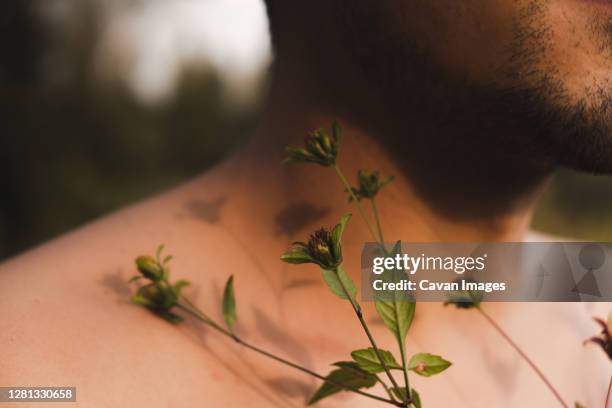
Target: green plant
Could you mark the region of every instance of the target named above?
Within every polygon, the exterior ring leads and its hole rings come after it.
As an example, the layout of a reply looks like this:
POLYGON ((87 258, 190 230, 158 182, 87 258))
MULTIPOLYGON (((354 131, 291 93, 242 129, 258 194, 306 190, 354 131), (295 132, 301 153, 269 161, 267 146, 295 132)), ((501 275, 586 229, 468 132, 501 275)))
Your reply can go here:
MULTIPOLYGON (((448 369, 452 363, 437 355, 426 353, 416 353, 409 357, 406 348, 406 337, 415 313, 416 302, 409 297, 396 295, 376 297, 375 302, 376 310, 386 326, 394 335, 398 343, 400 358, 398 362, 392 352, 379 348, 364 318, 362 309, 357 299, 357 288, 343 268, 342 236, 351 216, 346 213, 332 229, 321 228, 312 233, 307 242, 296 242, 290 250, 281 256, 282 261, 292 264, 312 263, 319 266, 324 280, 333 294, 350 304, 365 333, 370 346, 350 352, 351 359, 332 364, 335 368, 326 376, 264 350, 245 341, 234 332, 234 324, 237 318, 233 276, 229 278, 225 287, 222 305, 225 327, 206 314, 185 296, 182 291, 190 282, 183 280, 171 283, 169 267, 170 256, 162 258, 163 245, 159 247, 154 256, 139 256, 135 262, 140 275, 133 277, 132 281, 145 281, 132 298, 133 302, 145 307, 171 323, 179 323, 184 319, 178 312, 182 311, 238 343, 244 347, 323 381, 322 385, 309 400, 310 405, 341 391, 349 391, 380 402, 400 407, 422 408, 421 396, 409 385, 409 371, 426 378, 448 369), (384 397, 363 391, 380 383, 388 396, 384 397), (403 378, 403 386, 399 384, 391 371, 400 371, 403 378)), ((341 133, 339 125, 334 122, 331 135, 322 129, 317 130, 306 138, 305 147, 287 147, 288 161, 313 163, 333 168, 349 197, 349 201, 355 203, 372 237, 379 245, 380 251, 387 254, 400 250, 399 241, 390 252, 385 248, 382 227, 374 199, 381 188, 392 181, 392 177, 380 178, 378 172, 358 171, 358 187, 351 187, 336 161, 340 147, 341 133), (375 231, 362 202, 369 199, 376 226, 375 231)), ((389 279, 398 279, 405 271, 390 270, 388 274, 389 279)))
MULTIPOLYGON (((352 352, 353 362, 343 362, 339 369, 333 370, 329 377, 340 375, 348 376, 347 363, 355 364, 363 371, 373 376, 368 384, 381 383, 391 399, 396 399, 405 406, 421 407, 421 401, 417 392, 409 386, 409 370, 423 376, 430 376, 446 369, 452 364, 439 356, 425 353, 413 355, 409 363, 407 360, 406 337, 415 313, 416 302, 405 296, 396 295, 379 297, 375 299, 376 310, 387 327, 394 335, 398 343, 401 358, 401 362, 397 363, 391 352, 379 348, 364 318, 362 309, 356 298, 356 287, 342 267, 341 236, 351 215, 345 215, 332 231, 320 230, 311 235, 308 243, 300 242, 295 243, 292 249, 282 256, 281 260, 292 264, 315 263, 321 268, 323 278, 336 296, 349 302, 370 343, 371 347, 352 352), (404 385, 400 386, 390 371, 395 369, 403 372, 404 385), (384 372, 390 383, 388 386, 377 374, 384 372)), ((384 241, 383 231, 375 202, 375 198, 382 187, 391 182, 393 177, 380 178, 378 171, 369 171, 359 170, 357 177, 359 186, 354 187, 349 184, 337 162, 337 157, 341 140, 341 130, 339 124, 333 122, 330 136, 324 129, 318 129, 306 138, 304 147, 287 147, 288 161, 300 163, 313 163, 333 169, 349 196, 349 202, 354 202, 372 237, 378 244, 381 252, 388 254, 384 241), (365 209, 361 206, 364 199, 370 201, 376 227, 375 231, 365 209)), ((310 401, 317 401, 328 394, 328 387, 324 384, 310 401)), ((388 271, 395 280, 404 271, 388 271)), ((398 242, 392 251, 399 250, 398 242)), ((350 371, 355 373, 353 365, 350 371)))

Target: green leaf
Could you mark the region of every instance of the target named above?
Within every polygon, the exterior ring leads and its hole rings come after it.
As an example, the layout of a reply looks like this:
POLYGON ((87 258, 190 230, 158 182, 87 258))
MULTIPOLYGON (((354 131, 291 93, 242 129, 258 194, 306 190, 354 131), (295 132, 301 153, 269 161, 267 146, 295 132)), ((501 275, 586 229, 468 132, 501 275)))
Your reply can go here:
POLYGON ((281 261, 292 264, 316 263, 314 259, 306 252, 305 248, 298 246, 294 246, 292 249, 281 256, 281 261))
POLYGON ((222 306, 224 319, 230 331, 233 332, 233 326, 237 318, 236 315, 236 308, 234 295, 233 280, 233 274, 228 280, 225 287, 223 298, 222 306))
POLYGON ((181 292, 183 288, 189 286, 190 284, 190 282, 186 280, 180 280, 176 282, 173 287, 174 288, 174 292, 177 298, 179 297, 181 292))
MULTIPOLYGON (((403 292, 395 291, 389 292, 379 292, 375 293, 375 304, 377 312, 385 324, 394 335, 400 344, 404 344, 407 333, 413 320, 416 306, 415 301, 403 292)), ((380 276, 383 281, 396 283, 406 278, 406 271, 394 269, 385 270, 380 276)), ((391 252, 388 256, 393 256, 400 253, 401 249, 401 242, 398 241, 391 252)))
POLYGON ((162 318, 168 322, 173 324, 177 324, 183 321, 183 317, 180 316, 174 313, 167 310, 159 310, 155 312, 162 318))
POLYGON ((422 408, 422 404, 421 401, 420 396, 417 391, 413 388, 411 389, 412 405, 416 408, 422 408))
POLYGON ((334 363, 331 365, 341 368, 347 368, 360 371, 364 371, 359 367, 359 365, 353 361, 341 361, 334 363))
POLYGON ((165 257, 163 261, 163 264, 166 264, 170 262, 173 258, 173 256, 171 255, 169 255, 165 257))
POLYGON ((337 145, 338 144, 339 144, 341 140, 341 128, 340 124, 336 121, 333 121, 332 124, 332 136, 337 145))
POLYGON ((575 402, 575 404, 574 408, 585 408, 587 407, 578 402, 575 402))
POLYGON ((139 275, 137 275, 132 277, 128 280, 128 283, 131 283, 137 281, 143 277, 139 275))
POLYGON ((393 181, 394 181, 395 177, 393 176, 387 176, 380 182, 380 186, 379 187, 381 188, 390 183, 393 181))
POLYGON ((317 159, 313 155, 303 148, 291 146, 287 146, 286 149, 287 158, 286 156, 285 162, 317 162, 317 159))
POLYGON ((401 401, 405 401, 406 399, 406 387, 391 387, 391 390, 394 396, 401 401))
POLYGON ((378 299, 375 304, 377 312, 385 324, 396 337, 399 342, 404 342, 413 319, 416 305, 415 302, 403 299, 399 300, 388 300, 378 299))
MULTIPOLYGON (((447 300, 443 306, 452 305, 460 309, 467 309, 478 308, 483 299, 483 292, 479 291, 474 291, 461 290, 457 291, 454 291, 447 293, 447 300)), ((452 281, 460 284, 464 281, 471 282, 476 282, 475 280, 468 277, 460 277, 452 281)))
MULTIPOLYGON (((383 372, 384 369, 374 349, 370 347, 371 348, 356 350, 351 353, 352 358, 358 365, 363 370, 373 374, 383 372)), ((401 366, 397 362, 391 352, 385 350, 379 349, 379 353, 388 369, 401 369, 401 366)))
POLYGON ((136 295, 132 296, 131 301, 135 304, 147 307, 151 307, 155 305, 151 300, 141 295, 136 295))
POLYGON ((351 213, 346 213, 341 217, 339 224, 335 225, 332 231, 332 240, 334 247, 334 253, 340 260, 341 256, 341 241, 342 235, 345 229, 347 224, 351 217, 351 213))
MULTIPOLYGON (((392 387, 391 390, 394 396, 400 400, 404 402, 407 398, 406 391, 406 387, 392 387)), ((410 406, 417 408, 421 408, 421 402, 420 397, 416 390, 412 387, 410 396, 412 401, 410 406)))
POLYGON ((408 367, 409 369, 422 376, 427 377, 440 373, 450 367, 452 363, 444 359, 440 356, 427 353, 420 353, 412 356, 409 362, 408 367))
POLYGON ((342 299, 348 299, 355 300, 356 298, 357 289, 351 279, 341 267, 339 267, 334 270, 328 270, 322 269, 323 278, 328 285, 331 291, 336 295, 342 299), (343 284, 346 291, 343 288, 343 284), (348 292, 348 298, 346 292, 348 292))
POLYGON ((156 258, 158 262, 160 259, 161 254, 163 251, 165 246, 163 245, 165 244, 161 244, 157 247, 156 254, 156 258))
POLYGON ((160 264, 161 270, 161 279, 166 281, 170 279, 169 269, 160 264))
POLYGON ((355 389, 370 388, 377 384, 377 380, 376 376, 368 373, 360 369, 355 363, 347 362, 340 362, 335 364, 340 367, 334 370, 327 376, 325 381, 308 402, 308 405, 312 405, 323 399, 346 389, 347 385, 351 389, 355 389), (344 385, 345 387, 340 386, 339 384, 344 385))
POLYGON ((453 305, 459 309, 470 309, 479 307, 480 302, 472 300, 473 299, 469 295, 465 295, 465 292, 461 293, 452 293, 447 295, 447 301, 444 302, 444 306, 453 305))

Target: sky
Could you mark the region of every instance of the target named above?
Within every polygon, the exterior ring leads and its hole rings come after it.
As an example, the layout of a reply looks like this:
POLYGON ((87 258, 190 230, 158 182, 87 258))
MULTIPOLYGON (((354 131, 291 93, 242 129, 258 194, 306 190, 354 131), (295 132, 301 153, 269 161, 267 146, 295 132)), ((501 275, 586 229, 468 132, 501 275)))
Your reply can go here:
POLYGON ((170 95, 183 64, 190 63, 208 64, 218 69, 231 90, 237 97, 259 78, 261 71, 267 67, 270 60, 270 41, 265 10, 262 0, 142 0, 138 1, 118 0, 107 1, 108 17, 104 21, 102 37, 99 46, 100 59, 118 64, 128 86, 142 99, 155 102, 170 95))

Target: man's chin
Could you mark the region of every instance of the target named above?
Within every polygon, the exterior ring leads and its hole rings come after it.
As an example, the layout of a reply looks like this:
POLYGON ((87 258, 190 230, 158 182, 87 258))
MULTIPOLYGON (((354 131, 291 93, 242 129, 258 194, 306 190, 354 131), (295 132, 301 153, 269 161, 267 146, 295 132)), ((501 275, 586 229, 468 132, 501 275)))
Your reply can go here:
POLYGON ((524 154, 536 162, 540 160, 549 161, 553 164, 579 171, 601 174, 612 174, 612 94, 600 86, 591 86, 599 92, 581 96, 579 102, 572 102, 564 83, 549 76, 540 73, 539 87, 519 86, 509 89, 498 89, 496 93, 501 96, 489 108, 489 115, 496 117, 501 125, 515 135, 515 141, 524 154))
POLYGON ((612 174, 612 134, 608 128, 604 129, 577 131, 574 137, 572 134, 572 140, 567 140, 563 141, 564 146, 559 156, 558 163, 562 166, 569 168, 573 170, 597 174, 612 174))
POLYGON ((612 174, 612 97, 603 98, 599 95, 600 102, 592 108, 587 108, 585 103, 577 104, 573 106, 557 109, 547 120, 548 127, 547 131, 551 144, 557 144, 558 150, 557 160, 560 165, 579 171, 601 174, 612 174))

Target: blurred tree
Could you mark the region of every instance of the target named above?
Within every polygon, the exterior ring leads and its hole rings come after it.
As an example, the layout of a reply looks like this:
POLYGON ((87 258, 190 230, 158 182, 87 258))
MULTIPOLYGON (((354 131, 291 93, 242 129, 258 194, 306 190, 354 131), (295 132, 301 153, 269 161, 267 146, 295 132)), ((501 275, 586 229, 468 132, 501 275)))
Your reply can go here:
POLYGON ((554 234, 559 236, 591 241, 612 242, 612 177, 610 176, 584 174, 568 170, 560 170, 542 199, 535 215, 533 224, 534 228, 554 234))
POLYGON ((220 159, 239 143, 254 125, 255 108, 238 109, 227 104, 222 83, 211 69, 187 67, 172 98, 159 106, 142 105, 120 82, 99 84, 92 72, 95 46, 99 34, 97 20, 100 14, 95 2, 79 2, 70 26, 62 33, 52 30, 36 12, 33 1, 10 1, 8 16, 1 21, 3 58, 0 62, 0 112, 2 137, 0 141, 0 171, 2 175, 0 207, 0 260, 130 202, 165 188, 200 172, 220 159))
POLYGON ((27 123, 24 113, 28 101, 33 92, 33 85, 37 79, 37 68, 40 64, 41 52, 43 45, 41 30, 35 19, 32 0, 10 1, 4 5, 4 11, 0 21, 0 47, 3 57, 0 61, 0 121, 2 128, 0 143, 0 258, 4 249, 11 247, 13 241, 21 240, 24 234, 23 230, 28 228, 24 218, 24 211, 28 205, 24 179, 25 167, 21 160, 25 146, 11 141, 23 139, 26 135, 27 123))

